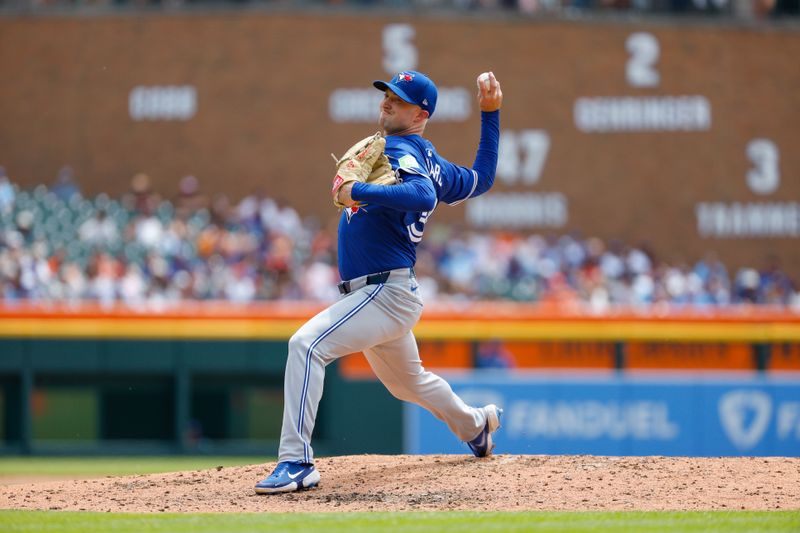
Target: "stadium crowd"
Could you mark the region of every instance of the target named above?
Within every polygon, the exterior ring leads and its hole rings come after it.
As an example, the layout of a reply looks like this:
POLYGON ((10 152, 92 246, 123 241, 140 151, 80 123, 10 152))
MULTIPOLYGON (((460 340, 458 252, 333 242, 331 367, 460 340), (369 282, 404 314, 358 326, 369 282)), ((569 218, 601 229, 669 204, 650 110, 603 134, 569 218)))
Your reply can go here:
MULTIPOLYGON (((193 175, 182 178, 176 198, 164 199, 154 192, 146 174, 134 175, 129 192, 116 199, 103 194, 87 199, 80 192, 69 166, 62 169, 54 185, 25 190, 13 183, 0 166, 0 296, 7 304, 18 300, 123 302, 130 305, 216 299, 238 302, 273 300, 307 300, 330 301, 338 297, 335 231, 310 218, 303 220, 293 208, 262 194, 253 194, 232 205, 223 195, 208 202, 193 175)), ((468 231, 441 223, 432 224, 418 250, 417 274, 425 297, 439 300, 470 299, 526 301, 581 301, 601 310, 613 305, 646 306, 661 302, 682 306, 721 306, 740 303, 770 304, 800 308, 800 293, 791 279, 775 265, 764 269, 744 268, 732 273, 712 253, 690 264, 667 264, 646 248, 572 235, 550 236, 468 231)))
POLYGON ((275 6, 283 8, 290 6, 297 8, 319 7, 354 9, 390 9, 431 10, 462 12, 498 12, 515 13, 521 16, 577 16, 583 13, 591 15, 605 13, 665 14, 759 19, 796 17, 800 11, 798 0, 0 0, 0 8, 44 10, 94 9, 141 10, 169 10, 228 7, 232 9, 275 6))

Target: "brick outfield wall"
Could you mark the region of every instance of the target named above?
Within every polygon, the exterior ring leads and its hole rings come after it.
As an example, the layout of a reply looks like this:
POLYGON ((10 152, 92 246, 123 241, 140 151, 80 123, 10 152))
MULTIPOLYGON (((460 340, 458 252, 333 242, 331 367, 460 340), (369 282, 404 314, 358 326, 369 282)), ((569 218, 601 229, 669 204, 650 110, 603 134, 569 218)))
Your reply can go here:
POLYGON ((667 261, 695 260, 713 248, 731 265, 761 265, 772 255, 795 277, 800 270, 800 152, 796 148, 800 110, 800 70, 793 68, 800 53, 800 31, 635 24, 576 24, 557 22, 401 19, 313 15, 223 14, 73 18, 0 18, 0 73, 0 161, 14 181, 24 186, 51 182, 62 163, 75 167, 85 193, 124 193, 134 172, 148 172, 164 196, 172 196, 182 175, 196 174, 208 195, 226 194, 235 199, 259 189, 325 221, 336 216, 327 195, 332 166, 329 152, 341 152, 353 141, 377 129, 364 100, 373 79, 386 79, 388 67, 409 65, 429 73, 455 99, 426 132, 444 155, 455 162, 471 164, 477 140, 478 116, 473 97, 475 75, 491 68, 504 87, 502 175, 487 202, 438 208, 434 219, 487 225, 500 214, 515 213, 516 223, 533 213, 526 230, 556 234, 573 230, 634 244, 646 242, 667 261), (770 236, 751 235, 765 229, 770 236))

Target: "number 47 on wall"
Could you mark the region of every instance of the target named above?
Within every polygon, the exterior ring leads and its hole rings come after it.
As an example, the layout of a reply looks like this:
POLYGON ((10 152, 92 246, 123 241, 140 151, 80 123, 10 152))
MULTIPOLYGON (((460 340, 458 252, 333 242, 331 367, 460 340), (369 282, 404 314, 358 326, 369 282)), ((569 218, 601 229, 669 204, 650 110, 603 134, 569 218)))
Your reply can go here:
POLYGON ((546 130, 522 130, 518 131, 502 130, 500 137, 497 171, 497 177, 507 185, 514 185, 519 184, 532 185, 538 182, 542 174, 550 146, 550 137, 546 130))

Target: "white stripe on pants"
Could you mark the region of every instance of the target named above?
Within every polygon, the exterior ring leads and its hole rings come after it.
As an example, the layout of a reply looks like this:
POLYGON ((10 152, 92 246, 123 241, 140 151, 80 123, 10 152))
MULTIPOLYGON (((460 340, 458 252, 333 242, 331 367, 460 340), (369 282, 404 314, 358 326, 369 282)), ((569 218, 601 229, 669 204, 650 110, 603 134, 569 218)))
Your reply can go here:
POLYGON ((486 422, 484 411, 466 405, 452 390, 446 381, 422 367, 415 339, 411 330, 421 316, 422 306, 414 279, 393 279, 384 284, 365 286, 349 294, 305 323, 290 340, 284 383, 284 412, 278 461, 313 462, 313 450, 310 444, 323 387, 325 367, 342 356, 363 351, 377 376, 392 394, 402 400, 415 403, 427 409, 446 424, 463 441, 470 440, 479 434, 486 422))

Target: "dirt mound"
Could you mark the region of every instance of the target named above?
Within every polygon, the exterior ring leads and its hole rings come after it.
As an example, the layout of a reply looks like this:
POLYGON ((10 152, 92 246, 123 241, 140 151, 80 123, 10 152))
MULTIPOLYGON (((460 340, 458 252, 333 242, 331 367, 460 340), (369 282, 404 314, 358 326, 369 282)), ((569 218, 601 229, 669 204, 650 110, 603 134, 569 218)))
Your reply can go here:
POLYGON ((323 458, 316 462, 323 480, 316 489, 291 494, 262 496, 254 494, 253 485, 268 474, 275 464, 255 465, 173 473, 97 479, 14 484, 0 487, 0 508, 137 512, 280 512, 454 510, 737 510, 800 509, 800 458, 708 458, 497 455, 480 461, 471 457, 443 455, 417 456, 388 456, 366 455, 323 458))

